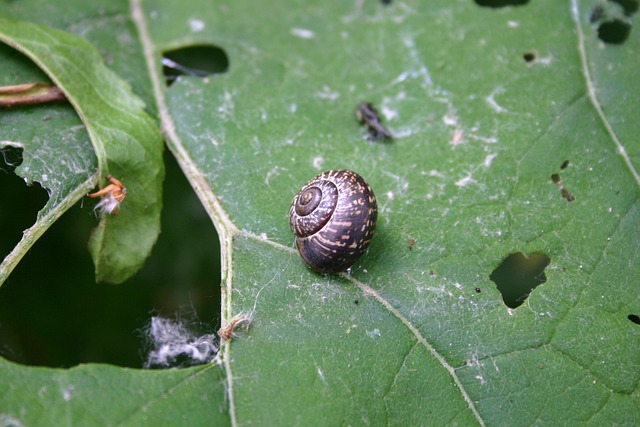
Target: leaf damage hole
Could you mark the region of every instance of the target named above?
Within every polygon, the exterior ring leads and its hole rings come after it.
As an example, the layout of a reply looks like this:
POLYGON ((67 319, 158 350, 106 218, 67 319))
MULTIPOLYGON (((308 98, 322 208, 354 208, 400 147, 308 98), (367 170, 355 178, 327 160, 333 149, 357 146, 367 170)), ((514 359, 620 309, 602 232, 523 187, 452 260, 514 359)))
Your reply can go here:
POLYGON ((628 319, 632 322, 638 325, 640 325, 640 316, 634 314, 630 314, 629 316, 628 314, 628 319))
POLYGON ((37 214, 45 205, 49 199, 49 192, 37 181, 19 176, 16 172, 16 168, 20 167, 23 162, 23 148, 11 145, 0 146, 0 193, 2 197, 2 206, 5 210, 0 209, 0 261, 6 257, 22 237, 24 231, 34 225, 37 219, 37 214))
POLYGON ((523 58, 526 64, 529 65, 533 64, 535 62, 536 58, 536 53, 532 51, 528 51, 523 54, 523 58))
POLYGON ((15 169, 22 163, 23 159, 22 153, 23 149, 22 148, 9 145, 0 148, 0 155, 1 159, 0 164, 0 171, 8 173, 13 173, 15 169))
POLYGON ((565 187, 558 173, 555 173, 551 175, 551 181, 557 186, 560 191, 562 197, 569 202, 571 202, 575 201, 575 195, 566 188, 565 187))
POLYGON ((181 76, 185 76, 198 77, 202 78, 217 74, 222 74, 228 72, 229 66, 229 59, 227 54, 222 48, 212 45, 196 45, 164 52, 162 61, 163 67, 163 72, 168 86, 177 80, 181 76))
POLYGON ((530 0, 474 0, 476 4, 483 7, 487 7, 496 8, 510 6, 517 6, 526 5, 530 0))
POLYGON ((546 276, 544 271, 551 261, 548 256, 540 254, 533 254, 528 257, 524 256, 520 251, 509 255, 491 274, 490 278, 496 285, 503 298, 504 303, 510 308, 514 309, 522 305, 531 292, 538 286, 546 282, 546 276))
POLYGON ((627 39, 631 30, 631 25, 628 23, 618 19, 602 23, 597 30, 599 39, 608 44, 623 44, 627 39))
POLYGON ((630 17, 638 11, 639 5, 638 0, 609 0, 608 2, 599 4, 592 8, 589 14, 589 22, 594 25, 599 39, 606 44, 624 44, 628 38, 631 31, 631 21, 630 17))
POLYGON ((630 16, 638 11, 640 5, 638 0, 609 0, 610 2, 615 3, 616 3, 622 7, 625 15, 630 16))

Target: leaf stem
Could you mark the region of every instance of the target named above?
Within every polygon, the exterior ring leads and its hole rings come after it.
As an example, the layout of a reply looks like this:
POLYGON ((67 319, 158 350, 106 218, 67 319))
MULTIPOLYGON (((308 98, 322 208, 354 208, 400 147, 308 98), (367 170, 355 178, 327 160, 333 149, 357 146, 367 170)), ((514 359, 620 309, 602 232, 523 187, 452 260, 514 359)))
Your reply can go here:
MULTIPOLYGON (((233 287, 232 276, 232 246, 233 236, 240 232, 227 215, 213 191, 184 146, 176 131, 173 121, 169 113, 165 98, 165 89, 160 68, 161 58, 157 57, 153 42, 150 34, 141 0, 131 0, 131 8, 132 18, 137 28, 145 60, 150 76, 159 116, 167 147, 171 151, 211 219, 220 239, 221 265, 221 325, 223 329, 233 319, 231 298, 233 287)), ((230 341, 222 341, 221 346, 222 362, 225 370, 227 387, 227 395, 231 425, 238 426, 235 406, 233 388, 233 375, 231 367, 230 341)))
POLYGON ((56 86, 41 82, 30 83, 0 87, 0 107, 12 107, 37 104, 58 101, 65 101, 66 97, 63 91, 56 86))

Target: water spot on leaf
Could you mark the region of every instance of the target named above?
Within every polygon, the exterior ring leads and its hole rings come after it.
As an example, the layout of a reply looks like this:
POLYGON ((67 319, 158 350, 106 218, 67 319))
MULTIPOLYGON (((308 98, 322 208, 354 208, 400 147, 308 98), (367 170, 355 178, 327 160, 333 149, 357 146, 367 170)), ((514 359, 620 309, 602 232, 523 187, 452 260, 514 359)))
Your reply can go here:
POLYGON ((530 0, 475 0, 475 3, 479 5, 479 6, 496 8, 510 6, 518 6, 527 4, 530 0))
POLYGON ((490 278, 496 285, 501 294, 506 305, 512 309, 522 305, 531 292, 538 286, 546 281, 545 268, 550 264, 550 257, 540 254, 533 254, 526 258, 520 251, 509 255, 491 274, 490 278))
POLYGON ((640 325, 640 316, 634 314, 630 314, 629 316, 628 314, 628 319, 632 322, 636 324, 640 325))
POLYGON ((630 24, 619 19, 614 19, 614 20, 605 22, 599 25, 597 31, 599 39, 608 44, 623 44, 627 39, 631 30, 631 26, 630 24))
POLYGON ((196 77, 205 77, 217 74, 226 73, 229 68, 229 58, 224 50, 214 45, 197 45, 164 52, 162 61, 163 67, 163 71, 167 84, 170 85, 180 76, 184 75, 196 77))

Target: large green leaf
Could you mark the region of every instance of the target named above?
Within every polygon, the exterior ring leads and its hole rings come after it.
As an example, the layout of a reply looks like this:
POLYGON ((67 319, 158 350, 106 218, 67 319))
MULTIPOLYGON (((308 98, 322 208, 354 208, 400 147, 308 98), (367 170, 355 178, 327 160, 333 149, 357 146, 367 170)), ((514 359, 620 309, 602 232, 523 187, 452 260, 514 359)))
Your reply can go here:
POLYGON ((67 425, 100 426, 110 425, 131 426, 158 425, 159 420, 176 420, 183 425, 228 425, 228 416, 223 405, 217 405, 210 403, 223 393, 224 384, 220 376, 220 371, 211 366, 181 370, 145 371, 126 369, 105 365, 83 365, 67 370, 57 370, 45 368, 31 368, 25 378, 24 368, 4 360, 0 360, 3 384, 0 394, 1 409, 0 420, 4 426, 35 425, 67 425))
MULTIPOLYGON (((211 216, 221 238, 223 269, 223 325, 242 315, 253 320, 246 331, 221 346, 221 368, 206 367, 224 380, 226 393, 207 394, 211 406, 227 405, 230 424, 296 425, 573 424, 639 424, 640 327, 628 317, 640 314, 638 245, 640 208, 638 123, 632 118, 640 109, 638 70, 640 63, 637 13, 624 17, 634 28, 622 45, 601 43, 591 16, 599 1, 535 1, 519 7, 485 8, 470 1, 394 2, 387 7, 379 2, 321 5, 311 2, 164 2, 132 3, 131 12, 149 69, 156 106, 169 146, 211 216), (377 195, 380 208, 377 233, 369 250, 349 275, 326 276, 308 270, 295 252, 286 214, 294 194, 312 175, 331 168, 351 168, 366 177, 377 195), (489 276, 506 256, 517 251, 549 256, 546 279, 519 308, 509 309, 489 276), (204 43, 222 47, 230 57, 229 73, 205 79, 183 77, 166 90, 159 79, 161 51, 204 43), (368 142, 353 117, 353 108, 363 100, 376 103, 395 138, 391 143, 368 142), (551 176, 555 173, 576 199, 568 202, 551 176)), ((10 367, 21 373, 14 388, 28 394, 30 382, 47 382, 36 368, 10 367)), ((149 421, 181 424, 180 410, 149 421)), ((116 402, 106 407, 116 424, 124 404, 116 402)), ((0 397, 1 407, 16 408, 16 393, 0 397)), ((119 374, 116 368, 91 374, 104 381, 119 374)), ((81 422, 83 413, 71 410, 68 423, 81 422)), ((149 373, 128 371, 137 385, 149 373)), ((202 398, 194 388, 189 397, 202 398)))

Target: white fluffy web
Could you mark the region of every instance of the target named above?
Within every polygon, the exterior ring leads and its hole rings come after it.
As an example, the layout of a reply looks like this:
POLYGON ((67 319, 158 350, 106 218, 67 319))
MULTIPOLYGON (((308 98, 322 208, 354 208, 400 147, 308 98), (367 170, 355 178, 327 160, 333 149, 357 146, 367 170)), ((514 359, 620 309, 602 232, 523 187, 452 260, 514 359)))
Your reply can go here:
POLYGON ((218 351, 215 334, 208 334, 197 336, 186 327, 182 322, 165 318, 153 316, 150 321, 149 325, 145 331, 145 335, 152 347, 144 364, 144 368, 161 367, 180 367, 208 363, 214 359, 218 351))

